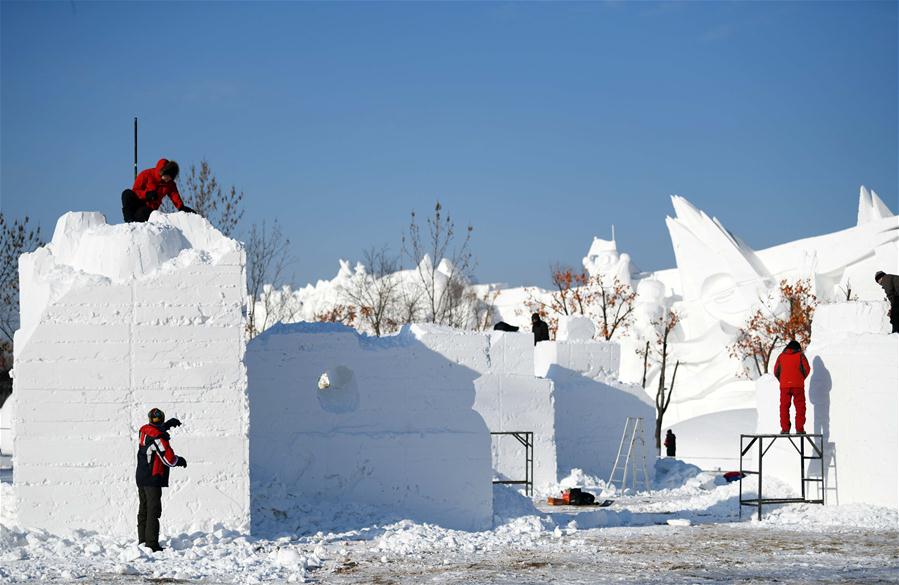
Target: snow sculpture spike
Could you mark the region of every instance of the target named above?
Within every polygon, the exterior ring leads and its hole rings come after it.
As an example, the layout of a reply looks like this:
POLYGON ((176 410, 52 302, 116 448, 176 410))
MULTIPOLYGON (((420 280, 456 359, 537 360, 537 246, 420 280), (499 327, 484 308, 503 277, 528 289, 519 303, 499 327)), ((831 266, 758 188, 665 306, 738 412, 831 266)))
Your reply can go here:
POLYGON ((676 217, 666 217, 666 222, 671 238, 680 275, 683 283, 685 299, 698 299, 702 294, 702 288, 707 279, 717 274, 730 274, 737 283, 756 281, 765 271, 755 257, 753 250, 736 238, 715 218, 711 218, 684 198, 676 195, 671 197, 676 217))
POLYGON ((879 197, 875 191, 869 190, 863 185, 860 188, 857 222, 858 226, 874 221, 890 217, 894 215, 886 205, 879 197))

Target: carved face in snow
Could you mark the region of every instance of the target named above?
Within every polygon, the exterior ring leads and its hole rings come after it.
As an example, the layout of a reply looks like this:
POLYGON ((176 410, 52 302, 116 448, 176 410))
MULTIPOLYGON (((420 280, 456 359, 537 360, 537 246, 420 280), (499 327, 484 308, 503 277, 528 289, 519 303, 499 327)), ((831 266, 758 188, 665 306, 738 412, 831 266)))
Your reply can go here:
POLYGON ((733 274, 719 273, 708 276, 701 285, 701 299, 703 307, 714 317, 734 327, 743 327, 751 311, 767 296, 768 286, 762 278, 756 278, 741 282, 736 279, 733 274))

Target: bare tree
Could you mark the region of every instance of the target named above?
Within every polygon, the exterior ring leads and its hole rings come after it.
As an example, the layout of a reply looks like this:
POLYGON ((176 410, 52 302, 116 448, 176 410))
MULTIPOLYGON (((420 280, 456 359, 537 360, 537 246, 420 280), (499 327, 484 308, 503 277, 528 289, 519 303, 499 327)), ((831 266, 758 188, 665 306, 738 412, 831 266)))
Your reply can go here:
POLYGON ((672 332, 679 322, 681 316, 672 309, 668 309, 657 319, 653 323, 656 334, 655 352, 660 368, 658 384, 655 400, 656 412, 655 440, 657 449, 660 455, 662 446, 661 431, 663 427, 663 418, 669 406, 674 389, 677 371, 679 367, 679 359, 676 363, 670 381, 666 380, 667 363, 670 356, 669 337, 672 332))
POLYGON ((611 283, 601 274, 590 275, 585 271, 577 271, 556 263, 551 270, 551 277, 555 290, 550 292, 548 304, 530 293, 526 303, 529 307, 536 306, 552 318, 570 315, 581 315, 589 317, 593 320, 599 334, 606 340, 610 340, 618 332, 625 333, 632 325, 636 299, 636 293, 629 284, 621 282, 618 277, 614 277, 611 283))
POLYGON ((288 280, 287 271, 293 261, 289 248, 290 242, 283 234, 279 223, 275 220, 269 229, 264 220, 261 225, 253 224, 246 244, 247 264, 247 285, 249 297, 247 315, 247 335, 251 339, 279 320, 288 321, 294 317, 297 309, 292 302, 292 298, 285 286, 288 280), (264 313, 260 322, 257 310, 260 305, 264 313))
POLYGON ((376 336, 395 331, 398 325, 397 313, 400 302, 400 281, 396 274, 399 268, 399 259, 390 255, 386 246, 379 249, 372 247, 364 252, 364 270, 354 274, 350 283, 343 291, 349 303, 358 307, 358 312, 363 322, 369 326, 376 336))
POLYGON ((404 281, 398 286, 396 321, 400 324, 407 324, 416 322, 421 319, 422 311, 422 297, 423 295, 421 287, 412 284, 404 281))
POLYGON ((457 247, 455 224, 449 215, 444 215, 442 206, 438 200, 434 208, 434 215, 426 220, 427 230, 424 234, 417 222, 416 213, 412 211, 407 235, 403 239, 403 249, 417 265, 416 269, 425 305, 425 317, 428 322, 463 327, 471 317, 470 298, 465 295, 467 283, 473 272, 475 261, 470 250, 470 243, 473 227, 467 226, 464 237, 457 247))
POLYGON ((801 279, 793 282, 781 280, 776 291, 771 291, 749 317, 744 327, 740 329, 734 343, 728 347, 730 356, 740 361, 742 375, 752 376, 751 367, 747 369, 747 362, 754 366, 756 377, 768 373, 771 358, 776 348, 784 346, 790 339, 795 339, 803 346, 807 346, 811 340, 811 326, 818 298, 813 294, 811 282, 807 279, 801 279), (787 314, 778 314, 774 309, 783 303, 790 307, 787 314))
POLYGON ((198 171, 196 165, 191 165, 189 174, 185 180, 182 194, 186 205, 191 207, 200 215, 206 218, 224 235, 230 237, 235 231, 244 213, 242 206, 244 193, 232 185, 227 190, 223 191, 209 165, 207 160, 202 159, 198 171))
POLYGON ((0 214, 0 407, 12 391, 12 381, 7 374, 12 367, 13 343, 14 332, 19 326, 19 278, 18 267, 19 257, 24 253, 32 251, 43 244, 39 226, 30 227, 28 215, 22 220, 14 219, 11 223, 1 211, 0 214))
POLYGON ((19 324, 19 284, 18 263, 20 255, 32 251, 44 243, 41 237, 39 226, 29 227, 30 218, 27 216, 22 220, 15 219, 11 221, 0 211, 0 343, 6 353, 11 350, 14 333, 19 324))
POLYGON ((466 293, 473 296, 470 302, 473 307, 474 327, 475 331, 486 331, 490 329, 494 318, 495 307, 495 303, 500 291, 488 288, 480 295, 473 291, 466 293))

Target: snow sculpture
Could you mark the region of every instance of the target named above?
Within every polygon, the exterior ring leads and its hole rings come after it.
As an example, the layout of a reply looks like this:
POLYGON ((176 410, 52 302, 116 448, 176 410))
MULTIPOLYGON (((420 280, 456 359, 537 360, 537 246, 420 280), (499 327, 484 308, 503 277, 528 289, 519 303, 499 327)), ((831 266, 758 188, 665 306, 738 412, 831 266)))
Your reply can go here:
POLYGON ((224 237, 199 215, 154 213, 147 224, 108 225, 100 213, 70 213, 60 217, 50 244, 20 258, 21 326, 15 337, 14 393, 18 405, 13 423, 19 524, 63 534, 79 529, 121 536, 133 536, 137 499, 134 478, 137 431, 152 406, 181 419, 185 424, 172 432, 175 449, 190 461, 190 467, 173 474, 170 490, 164 491, 164 532, 211 528, 217 523, 239 531, 248 528, 249 508, 246 379, 243 363, 244 250, 239 243, 224 237))
MULTIPOLYGON (((636 352, 656 337, 651 323, 669 307, 680 313, 681 319, 670 340, 671 359, 680 361, 673 398, 665 419, 665 428, 672 426, 678 436, 678 454, 707 468, 734 466, 733 436, 741 432, 754 433, 757 423, 755 383, 740 377, 740 366, 726 351, 753 310, 777 287, 780 280, 809 279, 820 302, 844 301, 848 291, 861 301, 882 300, 884 291, 872 280, 877 269, 899 274, 899 220, 875 193, 861 186, 856 226, 833 233, 791 242, 755 251, 716 220, 678 196, 671 197, 675 215, 666 219, 677 263, 676 268, 632 275, 630 282, 637 292, 633 331, 626 337, 615 337, 621 344, 621 378, 623 382, 642 383, 643 362, 636 352)), ((526 316, 520 309, 529 292, 523 289, 506 289, 496 299, 497 318, 516 325, 527 326, 526 316)), ((613 242, 595 239, 583 264, 593 275, 599 267, 619 266, 627 255, 619 254, 613 242)), ((658 381, 658 366, 650 367, 646 387, 651 394, 658 381)), ((787 307, 774 307, 774 311, 786 311, 787 307)))
MULTIPOLYGON (((876 194, 862 187, 860 191, 858 225, 839 232, 754 251, 721 224, 679 197, 671 198, 677 215, 666 220, 677 260, 677 269, 658 272, 649 276, 665 283, 674 302, 672 307, 682 314, 681 326, 672 345, 673 356, 681 361, 675 393, 665 422, 673 425, 679 438, 679 451, 689 458, 693 454, 704 464, 728 465, 732 460, 729 439, 735 432, 753 432, 757 424, 755 384, 737 377, 739 366, 726 352, 735 339, 736 331, 781 279, 809 278, 820 301, 838 300, 849 285, 861 299, 880 300, 884 294, 872 279, 877 269, 895 273, 899 267, 897 248, 899 218, 891 214, 876 194)), ((638 368, 631 359, 632 365, 622 369, 633 376, 638 368)), ((641 280, 637 290, 641 298, 645 292, 641 280)), ((775 311, 786 311, 787 307, 775 307, 775 311)), ((631 356, 626 347, 623 355, 631 356)))
POLYGON ((583 266, 590 276, 602 275, 606 284, 611 284, 616 277, 624 284, 631 284, 632 270, 629 254, 619 254, 615 240, 605 240, 595 237, 587 254, 582 261, 583 266))

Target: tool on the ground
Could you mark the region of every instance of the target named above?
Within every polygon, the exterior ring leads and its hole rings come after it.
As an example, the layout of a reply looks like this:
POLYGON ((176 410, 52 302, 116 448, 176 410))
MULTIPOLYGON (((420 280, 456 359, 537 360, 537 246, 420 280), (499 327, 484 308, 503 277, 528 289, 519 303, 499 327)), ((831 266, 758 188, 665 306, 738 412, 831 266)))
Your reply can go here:
POLYGON ((570 506, 591 506, 606 507, 612 504, 614 500, 605 500, 601 502, 596 502, 595 497, 592 493, 586 492, 579 488, 572 488, 563 491, 561 498, 548 497, 546 502, 550 505, 557 506, 563 505, 570 506))
POLYGON ((650 491, 645 454, 644 425, 642 417, 627 417, 619 448, 609 481, 609 486, 615 486, 617 481, 621 490, 627 488, 628 473, 630 468, 632 489, 637 490, 637 473, 642 470, 644 487, 646 491, 650 491), (622 464, 622 455, 624 451, 625 442, 627 442, 627 450, 622 464), (635 451, 637 444, 639 449, 635 451), (638 457, 640 461, 638 466, 638 457))

